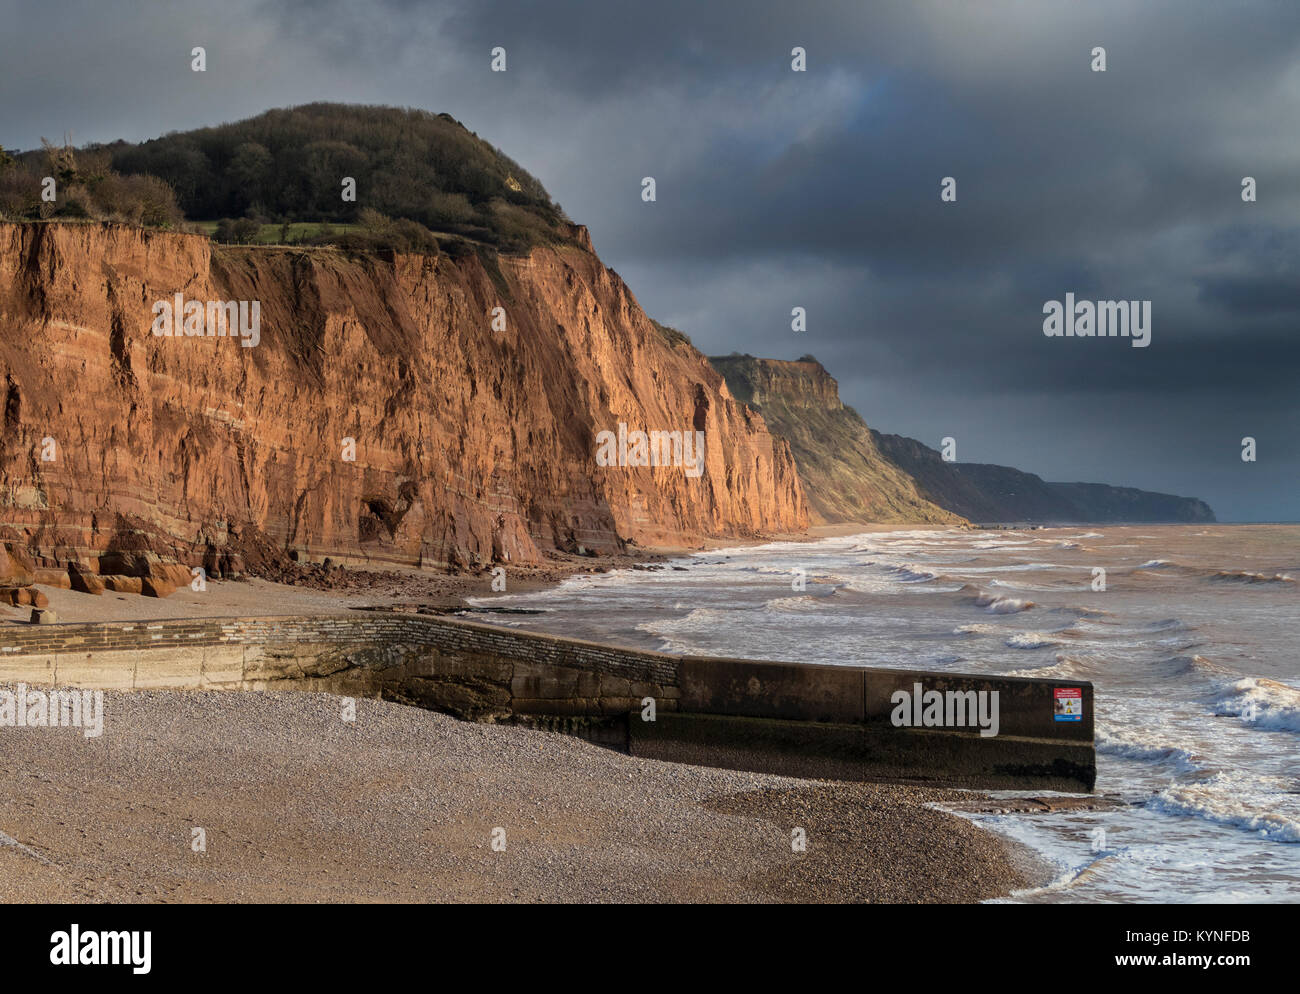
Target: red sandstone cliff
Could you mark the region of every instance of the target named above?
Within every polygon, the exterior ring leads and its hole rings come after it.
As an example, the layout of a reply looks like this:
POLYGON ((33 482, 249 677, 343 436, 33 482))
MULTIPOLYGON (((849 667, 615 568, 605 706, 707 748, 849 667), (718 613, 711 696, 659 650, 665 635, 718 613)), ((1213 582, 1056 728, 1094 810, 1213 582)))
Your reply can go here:
POLYGON ((809 513, 789 448, 770 434, 760 415, 732 398, 721 376, 688 344, 671 345, 655 330, 621 279, 591 252, 577 246, 537 249, 487 269, 478 257, 348 256, 335 249, 213 248, 206 238, 110 225, 0 224, 0 362, 5 415, 0 447, 0 522, 45 565, 61 564, 107 551, 147 549, 189 563, 220 564, 223 550, 249 555, 269 549, 430 566, 536 559, 544 546, 611 551, 628 538, 644 545, 803 528, 809 513), (594 461, 596 433, 623 422, 632 430, 705 430, 706 470, 697 480, 677 468, 601 468, 594 461), (151 334, 152 306, 181 292, 187 300, 260 300, 261 344, 249 349, 228 338, 164 338, 151 334), (500 304, 506 310, 506 331, 492 331, 490 310, 500 304), (356 438, 356 461, 343 461, 343 438, 356 438))

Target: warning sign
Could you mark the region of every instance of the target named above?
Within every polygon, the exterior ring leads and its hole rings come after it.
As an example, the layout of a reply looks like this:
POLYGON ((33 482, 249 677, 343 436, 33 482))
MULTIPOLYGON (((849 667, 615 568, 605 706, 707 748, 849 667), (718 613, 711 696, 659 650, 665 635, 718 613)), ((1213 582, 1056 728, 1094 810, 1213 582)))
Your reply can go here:
POLYGON ((1083 709, 1082 704, 1082 688, 1054 688, 1054 721, 1081 721, 1083 709))

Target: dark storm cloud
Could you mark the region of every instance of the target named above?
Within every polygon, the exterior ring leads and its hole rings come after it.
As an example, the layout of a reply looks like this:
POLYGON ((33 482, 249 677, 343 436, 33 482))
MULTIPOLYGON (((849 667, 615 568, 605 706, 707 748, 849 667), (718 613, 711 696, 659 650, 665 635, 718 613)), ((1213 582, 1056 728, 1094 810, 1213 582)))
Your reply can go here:
POLYGON ((580 3, 258 2, 139 4, 10 2, 0 2, 6 109, 0 143, 27 148, 71 129, 75 140, 137 139, 313 100, 392 103, 448 111, 531 170, 575 219, 588 224, 603 259, 621 273, 653 316, 683 328, 704 351, 783 356, 816 353, 871 424, 935 442, 956 435, 960 458, 1014 464, 1053 479, 1090 479, 1204 496, 1226 518, 1299 518, 1300 428, 1295 394, 1300 372, 1300 151, 1294 139, 1300 95, 1300 6, 1270 3, 800 3, 580 3), (1044 338, 1042 304, 1069 291, 1083 298, 1152 300, 1153 344, 1044 338), (1261 463, 1246 467, 1236 455, 1243 434, 1260 439, 1261 463), (809 332, 793 335, 788 317, 794 305, 808 308, 809 332), (191 46, 208 48, 209 73, 188 72, 191 46), (1258 181, 1259 203, 1243 204, 1239 184, 1247 174, 1258 181), (941 177, 957 178, 958 204, 939 202, 941 177), (489 51, 506 47, 510 71, 489 73, 489 51), (807 48, 809 72, 790 72, 790 48, 807 48), (1108 72, 1090 72, 1090 50, 1106 47, 1108 72), (656 178, 658 202, 640 201, 640 179, 656 178))

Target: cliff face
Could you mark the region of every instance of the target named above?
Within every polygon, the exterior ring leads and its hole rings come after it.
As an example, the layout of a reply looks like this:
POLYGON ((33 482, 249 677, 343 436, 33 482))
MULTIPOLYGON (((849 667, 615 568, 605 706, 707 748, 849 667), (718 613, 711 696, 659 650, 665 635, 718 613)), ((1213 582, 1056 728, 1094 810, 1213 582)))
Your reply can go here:
POLYGON ((349 257, 333 249, 212 248, 206 238, 107 225, 0 225, 0 373, 4 378, 5 421, 0 443, 0 521, 45 564, 54 565, 112 550, 148 550, 192 563, 213 555, 274 556, 277 551, 436 566, 536 559, 545 546, 609 552, 624 543, 673 543, 804 528, 809 516, 789 446, 770 435, 762 418, 734 399, 719 375, 693 347, 665 343, 617 275, 580 244, 490 260, 396 255, 349 257), (178 294, 191 301, 260 301, 260 343, 248 349, 228 337, 155 337, 153 305, 178 294), (631 431, 704 431, 704 471, 694 479, 679 467, 596 466, 596 434, 622 423, 631 431), (493 308, 504 307, 505 330, 492 330, 493 308), (355 459, 348 459, 344 438, 355 439, 355 459))
POLYGON ((855 521, 961 523, 961 518, 923 496, 912 478, 882 455, 869 428, 854 410, 842 404, 835 379, 816 361, 784 361, 741 356, 711 357, 710 362, 724 377, 734 396, 759 410, 773 431, 788 440, 806 488, 814 523, 855 521))
POLYGON ((911 438, 872 432, 882 453, 912 476, 932 500, 975 522, 1106 523, 1213 522, 1214 513, 1206 503, 1197 499, 1100 484, 1046 482, 1036 475, 1004 466, 985 464, 944 462, 938 452, 911 438))

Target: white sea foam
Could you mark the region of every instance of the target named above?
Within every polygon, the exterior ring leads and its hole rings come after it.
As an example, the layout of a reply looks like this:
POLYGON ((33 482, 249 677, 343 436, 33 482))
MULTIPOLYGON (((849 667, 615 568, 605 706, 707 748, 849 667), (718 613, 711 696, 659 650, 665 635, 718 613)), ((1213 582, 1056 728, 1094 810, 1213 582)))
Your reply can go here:
POLYGON ((1199 817, 1208 821, 1257 833, 1261 836, 1277 842, 1300 842, 1300 819, 1274 809, 1277 798, 1285 792, 1286 784, 1276 779, 1245 774, 1220 772, 1206 779, 1174 784, 1155 795, 1148 803, 1148 807, 1167 814, 1199 817))
POLYGON ((860 575, 852 578, 844 585, 844 589, 851 592, 866 594, 896 594, 908 588, 901 587, 897 580, 891 577, 881 577, 865 575, 860 575))
POLYGON ((765 602, 763 608, 764 612, 807 612, 821 609, 826 598, 803 595, 771 599, 765 602))
POLYGON ((1201 768, 1198 758, 1193 751, 1162 733, 1146 729, 1120 728, 1112 724, 1103 722, 1095 730, 1095 745, 1098 753, 1137 761, 1172 764, 1179 775, 1198 772, 1201 768))
POLYGON ((989 567, 963 567, 955 572, 967 573, 981 575, 995 573, 1039 572, 1049 570, 1066 569, 1078 571, 1081 567, 1064 564, 1037 562, 1007 564, 989 567))
POLYGON ((1035 602, 1013 598, 995 597, 987 605, 985 609, 991 613, 1006 614, 1028 610, 1035 607, 1035 602))
POLYGON ((1072 651, 1068 653, 1056 653, 1054 665, 1012 670, 1011 675, 1047 678, 1078 679, 1094 680, 1106 674, 1109 666, 1115 662, 1110 654, 1103 656, 1072 651))
POLYGON ((1245 678, 1232 683, 1227 689, 1229 693, 1217 702, 1216 707, 1219 712, 1241 717, 1244 723, 1260 729, 1275 731, 1300 732, 1300 690, 1279 682, 1262 678, 1245 678))
POLYGON ((984 623, 973 623, 959 626, 953 630, 953 634, 999 634, 1005 630, 998 626, 984 623))
POLYGON ((1254 584, 1259 583, 1296 583, 1296 580, 1287 574, 1281 573, 1270 574, 1235 570, 1222 570, 1214 573, 1210 579, 1218 581, 1237 582, 1254 584))
POLYGON ((1036 649, 1059 644, 1060 640, 1047 633, 1030 631, 1016 633, 1006 640, 1005 644, 1010 648, 1023 649, 1036 649))
POLYGON ((1016 598, 1006 597, 996 594, 981 591, 976 594, 974 599, 976 604, 990 613, 1001 614, 1016 613, 1036 607, 1035 602, 1016 598))

